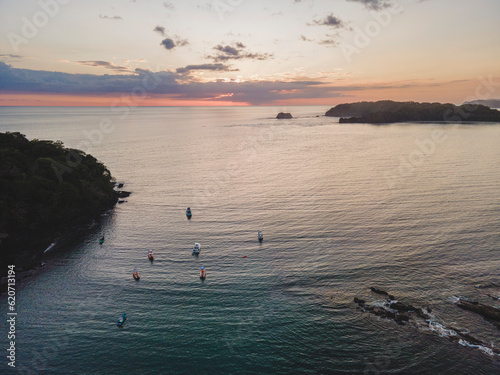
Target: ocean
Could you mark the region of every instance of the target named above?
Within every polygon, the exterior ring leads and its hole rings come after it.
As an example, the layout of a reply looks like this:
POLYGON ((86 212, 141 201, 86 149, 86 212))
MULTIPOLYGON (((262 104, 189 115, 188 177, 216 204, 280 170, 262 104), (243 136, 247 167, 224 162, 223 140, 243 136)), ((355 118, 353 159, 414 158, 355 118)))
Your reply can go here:
MULTIPOLYGON (((500 357, 490 351, 500 345, 499 331, 491 322, 454 305, 460 296, 498 307, 500 286, 500 124, 448 124, 416 123, 387 125, 339 124, 338 119, 323 116, 329 107, 173 107, 111 108, 57 107, 0 107, 0 132, 17 131, 32 139, 62 140, 65 146, 84 150, 103 162, 132 195, 65 244, 48 252, 44 267, 16 284, 16 370, 11 370, 4 355, 0 361, 1 374, 491 374, 500 373, 500 357), (431 318, 402 325, 362 310, 353 302, 354 296, 382 306, 384 296, 369 291, 372 286, 392 293, 398 301, 429 309, 431 318), (454 340, 450 325, 481 340, 485 346, 454 340), (293 120, 274 119, 278 111, 292 112, 293 120), (190 255, 195 242, 202 244, 199 257, 190 255), (121 329, 115 323, 124 311, 128 318, 121 329), (206 266, 207 276, 203 282, 199 277, 199 267, 206 266), (141 273, 140 282, 131 277, 134 267, 141 273), (184 210, 191 208, 194 216, 188 221, 184 210), (146 256, 152 249, 156 259, 151 263, 146 256), (265 235, 261 244, 256 237, 259 230, 265 235), (103 234, 106 238, 102 246, 97 242, 103 234)), ((1 295, 0 302, 2 349, 7 349, 7 295, 1 295)))

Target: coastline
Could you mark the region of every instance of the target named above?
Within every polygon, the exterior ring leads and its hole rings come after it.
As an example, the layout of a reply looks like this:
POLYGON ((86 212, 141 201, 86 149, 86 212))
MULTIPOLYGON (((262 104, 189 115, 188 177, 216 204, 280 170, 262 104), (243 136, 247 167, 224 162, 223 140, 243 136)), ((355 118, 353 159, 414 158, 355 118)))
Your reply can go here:
POLYGON ((130 196, 131 192, 121 190, 117 190, 116 201, 112 207, 107 207, 101 212, 90 215, 69 223, 50 234, 43 235, 40 233, 33 234, 33 238, 19 244, 25 248, 31 249, 23 252, 16 260, 11 263, 7 262, 2 265, 2 271, 0 274, 0 295, 3 295, 7 289, 7 265, 12 264, 16 265, 16 279, 23 280, 41 272, 44 267, 57 255, 67 250, 67 248, 89 235, 102 225, 103 217, 108 216, 114 212, 119 199, 130 196))
POLYGON ((7 275, 9 265, 16 265, 16 272, 31 270, 41 265, 44 253, 50 246, 54 247, 76 228, 87 225, 131 194, 123 190, 123 183, 116 183, 107 167, 91 155, 77 149, 66 148, 61 141, 40 140, 36 138, 30 140, 19 132, 0 133, 0 155, 2 159, 0 171, 0 226, 1 240, 0 279, 7 275))

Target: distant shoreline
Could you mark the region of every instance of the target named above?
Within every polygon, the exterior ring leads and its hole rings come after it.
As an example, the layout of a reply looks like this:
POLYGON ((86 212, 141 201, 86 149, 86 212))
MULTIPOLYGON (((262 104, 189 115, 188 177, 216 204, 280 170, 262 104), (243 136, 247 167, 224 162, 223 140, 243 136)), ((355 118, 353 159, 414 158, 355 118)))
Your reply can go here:
POLYGON ((478 104, 465 104, 460 106, 456 106, 452 104, 408 102, 379 101, 377 102, 362 102, 346 104, 340 104, 326 112, 325 116, 332 117, 339 117, 339 123, 356 123, 383 124, 413 122, 470 123, 475 123, 479 122, 488 123, 500 122, 500 111, 478 104))

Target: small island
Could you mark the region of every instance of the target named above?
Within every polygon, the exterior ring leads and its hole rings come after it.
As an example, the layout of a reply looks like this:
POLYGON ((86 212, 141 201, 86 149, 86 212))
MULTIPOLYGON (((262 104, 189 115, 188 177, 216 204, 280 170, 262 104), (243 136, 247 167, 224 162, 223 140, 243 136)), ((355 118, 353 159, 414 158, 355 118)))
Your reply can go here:
POLYGON ((407 122, 500 122, 500 111, 495 110, 483 105, 476 105, 466 104, 458 106, 452 104, 430 103, 404 102, 386 101, 379 101, 375 102, 360 102, 356 103, 340 104, 326 112, 325 116, 340 117, 339 123, 366 123, 375 124, 407 122))
POLYGON ((41 261, 43 252, 56 238, 72 229, 76 225, 88 223, 93 218, 113 207, 120 197, 126 196, 130 193, 114 190, 115 183, 109 170, 92 156, 80 150, 65 148, 61 141, 29 140, 18 132, 0 133, 0 268, 0 276, 4 276, 8 264, 15 264, 18 271, 26 270, 39 266, 41 261))
POLYGON ((293 118, 291 114, 289 113, 280 112, 277 116, 276 118, 279 119, 291 119, 293 118))

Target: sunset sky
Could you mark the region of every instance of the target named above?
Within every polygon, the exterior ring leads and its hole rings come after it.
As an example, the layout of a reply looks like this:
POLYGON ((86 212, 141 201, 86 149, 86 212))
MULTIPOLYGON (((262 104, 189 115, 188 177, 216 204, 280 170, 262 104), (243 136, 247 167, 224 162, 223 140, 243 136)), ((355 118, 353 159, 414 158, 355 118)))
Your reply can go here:
POLYGON ((101 105, 332 105, 344 102, 381 99, 448 102, 460 104, 466 100, 500 98, 500 1, 496 0, 271 0, 169 0, 0 0, 0 105, 101 105))

